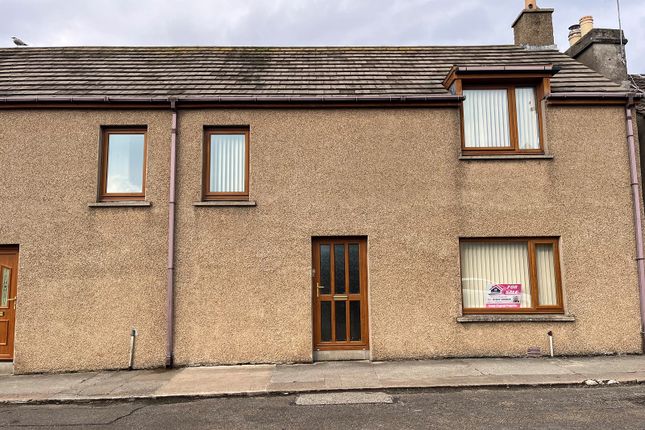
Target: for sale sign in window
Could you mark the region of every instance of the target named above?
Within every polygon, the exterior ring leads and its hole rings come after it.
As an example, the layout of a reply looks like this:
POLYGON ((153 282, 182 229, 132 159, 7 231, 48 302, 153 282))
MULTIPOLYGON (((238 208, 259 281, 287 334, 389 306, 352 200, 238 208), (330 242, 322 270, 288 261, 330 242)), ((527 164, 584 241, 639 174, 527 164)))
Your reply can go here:
POLYGON ((486 302, 486 308, 520 308, 521 302, 522 284, 494 284, 489 287, 486 302))

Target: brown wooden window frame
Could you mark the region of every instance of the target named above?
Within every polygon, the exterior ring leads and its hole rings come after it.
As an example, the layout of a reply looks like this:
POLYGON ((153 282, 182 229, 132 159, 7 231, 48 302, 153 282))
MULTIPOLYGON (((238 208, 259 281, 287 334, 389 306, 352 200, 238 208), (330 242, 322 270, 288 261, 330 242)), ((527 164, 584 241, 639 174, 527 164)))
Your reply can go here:
POLYGON ((460 262, 460 281, 461 287, 462 309, 464 315, 497 314, 564 314, 563 294, 562 285, 560 261, 559 238, 547 237, 539 237, 537 238, 461 238, 459 242, 460 262), (531 285, 531 308, 513 308, 509 309, 501 308, 467 308, 463 306, 464 301, 463 296, 463 279, 461 259, 461 244, 467 242, 474 243, 527 243, 528 251, 529 278, 531 285), (554 260, 554 270, 556 289, 557 305, 539 305, 539 296, 537 276, 536 257, 536 245, 549 244, 553 246, 554 260))
POLYGON ((541 88, 543 84, 530 81, 520 81, 489 83, 474 82, 472 83, 463 83, 462 90, 506 90, 509 116, 510 147, 485 147, 475 148, 466 146, 465 137, 465 123, 463 102, 460 106, 461 144, 462 155, 509 155, 528 154, 537 155, 544 154, 544 146, 542 100, 544 91, 541 88), (525 88, 530 87, 534 89, 536 101, 538 129, 538 135, 540 147, 537 149, 521 149, 519 146, 519 135, 516 104, 515 91, 518 87, 525 88))
POLYGON ((147 172, 147 153, 148 139, 146 126, 101 126, 99 181, 99 201, 135 201, 145 200, 147 172), (142 184, 142 192, 138 193, 107 193, 107 177, 109 138, 113 134, 144 134, 144 149, 142 173, 143 173, 142 184))
POLYGON ((204 132, 202 170, 202 197, 203 201, 216 201, 220 200, 241 201, 249 200, 250 143, 250 128, 237 126, 235 127, 205 127, 204 132), (245 169, 244 192, 214 192, 210 191, 210 173, 211 169, 210 162, 210 137, 213 135, 227 135, 230 134, 245 134, 245 169))

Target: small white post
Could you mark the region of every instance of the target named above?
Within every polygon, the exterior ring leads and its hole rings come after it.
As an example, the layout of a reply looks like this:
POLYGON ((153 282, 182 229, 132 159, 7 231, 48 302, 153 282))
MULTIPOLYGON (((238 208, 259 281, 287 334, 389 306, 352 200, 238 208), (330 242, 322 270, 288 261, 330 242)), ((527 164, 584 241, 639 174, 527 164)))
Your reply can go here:
POLYGON ((554 352, 553 337, 553 333, 552 331, 548 331, 549 344, 550 352, 550 357, 553 358, 554 356, 554 352))
POLYGON ((135 341, 135 337, 137 336, 137 330, 133 327, 131 331, 130 345, 129 360, 129 364, 128 369, 132 371, 134 363, 135 341))

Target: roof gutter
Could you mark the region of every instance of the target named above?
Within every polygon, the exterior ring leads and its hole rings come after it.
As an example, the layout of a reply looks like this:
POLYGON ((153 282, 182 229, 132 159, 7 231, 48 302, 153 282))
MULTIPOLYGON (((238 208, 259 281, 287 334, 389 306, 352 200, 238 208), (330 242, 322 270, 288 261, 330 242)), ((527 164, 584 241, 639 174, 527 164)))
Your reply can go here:
POLYGON ((627 102, 631 99, 639 99, 643 97, 643 95, 631 92, 561 92, 559 93, 552 93, 545 98, 548 100, 583 100, 587 99, 616 100, 627 102))
POLYGON ((461 74, 466 73, 488 73, 492 72, 499 73, 544 73, 553 75, 560 71, 561 67, 556 65, 550 64, 535 65, 531 64, 512 64, 510 65, 477 66, 453 66, 454 71, 461 74))
POLYGON ((638 179, 638 175, 632 111, 634 104, 634 98, 630 97, 627 105, 625 109, 627 134, 627 143, 629 155, 630 173, 630 183, 632 191, 636 252, 637 275, 640 301, 641 345, 642 350, 645 354, 645 266, 643 244, 642 214, 640 185, 638 179))
POLYGON ((424 102, 447 101, 461 101, 463 97, 450 94, 430 94, 428 95, 364 95, 312 96, 287 97, 283 96, 212 96, 164 97, 132 97, 110 96, 98 97, 76 96, 38 96, 28 97, 18 96, 0 97, 0 103, 167 103, 173 100, 178 104, 185 103, 198 103, 202 102, 215 103, 268 103, 276 103, 349 102, 424 102))

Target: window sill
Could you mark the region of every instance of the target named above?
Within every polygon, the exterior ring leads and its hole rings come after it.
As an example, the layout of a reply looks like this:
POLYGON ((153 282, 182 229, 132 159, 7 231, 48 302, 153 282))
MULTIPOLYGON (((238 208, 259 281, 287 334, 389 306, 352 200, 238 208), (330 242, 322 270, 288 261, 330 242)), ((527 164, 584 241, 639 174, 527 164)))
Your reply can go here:
POLYGON ((460 323, 477 323, 500 322, 575 322, 575 317, 570 315, 554 314, 527 314, 523 315, 517 314, 513 315, 491 314, 489 315, 465 315, 457 318, 456 321, 460 323))
POLYGON ((510 154, 508 155, 460 155, 459 160, 469 161, 472 160, 517 160, 540 159, 552 159, 555 157, 553 155, 539 154, 510 154))
POLYGON ((235 200, 214 200, 212 201, 208 201, 194 202, 192 206, 199 207, 253 207, 257 206, 256 201, 242 200, 237 201, 235 200))
POLYGON ((88 206, 92 208, 115 207, 149 207, 153 204, 148 201, 139 201, 133 200, 135 201, 113 201, 97 202, 89 203, 88 206))

